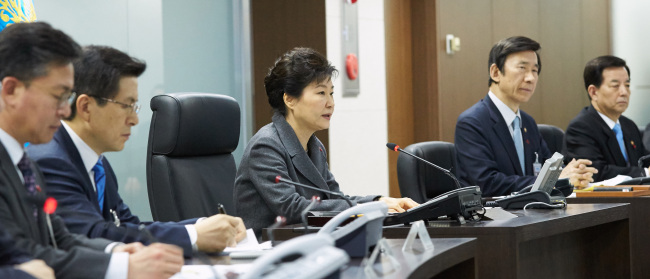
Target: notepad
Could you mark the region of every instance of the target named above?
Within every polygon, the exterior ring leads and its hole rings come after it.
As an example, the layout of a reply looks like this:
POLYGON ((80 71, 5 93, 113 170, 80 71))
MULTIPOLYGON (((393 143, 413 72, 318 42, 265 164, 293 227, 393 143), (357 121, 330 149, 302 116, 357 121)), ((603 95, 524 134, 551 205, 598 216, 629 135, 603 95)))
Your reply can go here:
POLYGON ((580 190, 582 191, 592 191, 594 186, 615 186, 625 181, 632 179, 632 177, 623 175, 617 175, 616 177, 609 179, 597 182, 590 183, 587 188, 583 189, 580 190))

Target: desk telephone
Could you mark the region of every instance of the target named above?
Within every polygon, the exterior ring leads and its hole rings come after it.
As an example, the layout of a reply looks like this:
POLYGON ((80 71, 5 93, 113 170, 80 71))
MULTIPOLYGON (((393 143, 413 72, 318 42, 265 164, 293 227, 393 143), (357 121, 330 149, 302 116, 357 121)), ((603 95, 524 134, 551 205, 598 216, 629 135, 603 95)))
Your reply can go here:
POLYGON ((330 236, 326 234, 308 234, 285 242, 279 245, 269 253, 264 255, 253 262, 252 269, 242 275, 242 279, 262 278, 267 279, 296 279, 327 278, 339 278, 340 270, 350 261, 349 257, 343 250, 333 247, 334 239, 330 236), (290 262, 281 262, 285 259, 294 257, 299 256, 298 258, 290 262))
POLYGON ((406 224, 420 220, 432 220, 442 216, 446 216, 457 219, 461 224, 465 223, 465 219, 472 220, 479 220, 480 218, 478 211, 483 209, 481 198, 481 192, 479 186, 471 186, 449 191, 404 212, 387 217, 384 223, 386 225, 391 225, 403 223, 406 224))
POLYGON ((566 199, 560 191, 554 188, 562 171, 562 163, 563 155, 557 152, 553 156, 546 160, 534 184, 523 189, 519 192, 505 198, 496 200, 496 204, 504 209, 541 208, 558 208, 566 206, 566 199))
POLYGON ((379 201, 362 204, 349 208, 340 213, 330 220, 319 230, 318 234, 325 235, 330 235, 335 241, 335 246, 346 251, 350 257, 365 257, 370 249, 375 246, 382 237, 383 233, 383 223, 384 219, 387 215, 388 207, 386 203, 379 201), (353 221, 343 226, 339 227, 343 222, 348 220, 352 216, 357 216, 353 221))

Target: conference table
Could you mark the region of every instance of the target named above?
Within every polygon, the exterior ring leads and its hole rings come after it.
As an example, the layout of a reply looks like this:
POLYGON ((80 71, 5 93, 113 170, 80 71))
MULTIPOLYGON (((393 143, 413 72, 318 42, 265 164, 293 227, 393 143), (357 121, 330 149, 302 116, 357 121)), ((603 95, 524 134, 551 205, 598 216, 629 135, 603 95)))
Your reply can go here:
POLYGON ((567 198, 567 203, 572 204, 599 203, 629 203, 629 217, 630 239, 631 261, 632 278, 650 278, 650 262, 647 255, 650 251, 650 222, 647 215, 650 214, 650 196, 637 196, 635 197, 579 197, 567 198))
MULTIPOLYGON (((392 279, 405 278, 477 278, 476 262, 477 242, 475 238, 437 238, 432 240, 435 249, 425 250, 420 240, 413 243, 413 251, 402 251, 405 239, 386 239, 387 243, 398 263, 398 267, 390 263, 386 256, 380 257, 373 265, 374 273, 369 276, 364 272, 363 258, 353 258, 341 272, 341 278, 388 278, 392 279)), ((232 259, 226 255, 207 259, 201 259, 193 258, 186 263, 203 265, 207 264, 222 265, 252 263, 253 259, 232 259)))
MULTIPOLYGON (((509 210, 516 218, 501 220, 484 220, 462 224, 452 220, 428 222, 427 230, 432 238, 477 238, 477 264, 479 278, 631 278, 629 206, 621 202, 608 204, 570 204, 564 209, 543 209, 509 210)), ((297 225, 273 230, 275 240, 284 240, 305 234, 304 227, 297 225)), ((403 239, 408 234, 409 226, 400 225, 383 228, 383 236, 390 239, 403 239)), ((315 232, 318 228, 307 228, 307 232, 315 232)), ((263 238, 268 234, 265 230, 263 238)))

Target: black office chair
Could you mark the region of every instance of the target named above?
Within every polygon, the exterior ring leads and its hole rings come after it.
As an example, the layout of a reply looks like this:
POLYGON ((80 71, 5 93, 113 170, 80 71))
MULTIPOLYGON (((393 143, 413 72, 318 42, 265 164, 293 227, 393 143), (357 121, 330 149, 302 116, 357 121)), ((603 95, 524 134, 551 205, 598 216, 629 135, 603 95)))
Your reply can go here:
MULTIPOLYGON (((400 153, 398 156, 397 167, 397 171, 400 190, 402 197, 408 197, 419 203, 425 202, 432 198, 449 191, 457 188, 456 183, 448 176, 441 171, 406 154, 400 153)), ((407 146, 404 150, 444 168, 452 170, 452 173, 456 174, 457 165, 455 148, 453 143, 438 141, 430 141, 417 143, 407 146)))
POLYGON ((560 128, 552 125, 544 124, 538 124, 538 128, 551 153, 552 154, 556 152, 562 153, 564 142, 564 131, 560 128))
POLYGON ((177 221, 192 218, 212 215, 218 213, 218 203, 223 204, 229 215, 236 215, 233 194, 236 166, 232 152, 236 149, 239 140, 240 128, 240 109, 236 100, 229 96, 207 93, 176 93, 154 96, 150 104, 153 113, 149 135, 147 159, 147 183, 149 199, 153 218, 157 221, 177 221))

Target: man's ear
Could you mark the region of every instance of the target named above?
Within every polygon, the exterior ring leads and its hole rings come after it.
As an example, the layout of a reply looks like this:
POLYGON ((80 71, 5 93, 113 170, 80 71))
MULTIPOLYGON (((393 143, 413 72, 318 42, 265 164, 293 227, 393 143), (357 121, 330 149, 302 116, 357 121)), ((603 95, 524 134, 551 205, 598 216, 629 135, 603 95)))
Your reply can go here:
POLYGON ((75 103, 76 107, 76 113, 74 118, 79 118, 84 120, 85 121, 89 121, 90 119, 91 106, 91 102, 96 102, 93 100, 91 101, 92 97, 86 94, 80 94, 77 98, 75 103))
POLYGON ((495 62, 490 67, 490 75, 491 79, 497 83, 501 82, 500 81, 501 73, 498 68, 495 62))
POLYGON ((22 91, 26 88, 25 84, 16 78, 14 77, 8 76, 3 78, 1 82, 1 88, 0 95, 6 106, 7 105, 13 105, 14 101, 21 91, 22 91))
POLYGON ((587 89, 589 95, 592 100, 597 100, 598 96, 597 91, 598 93, 598 89, 595 85, 591 84, 587 89))

